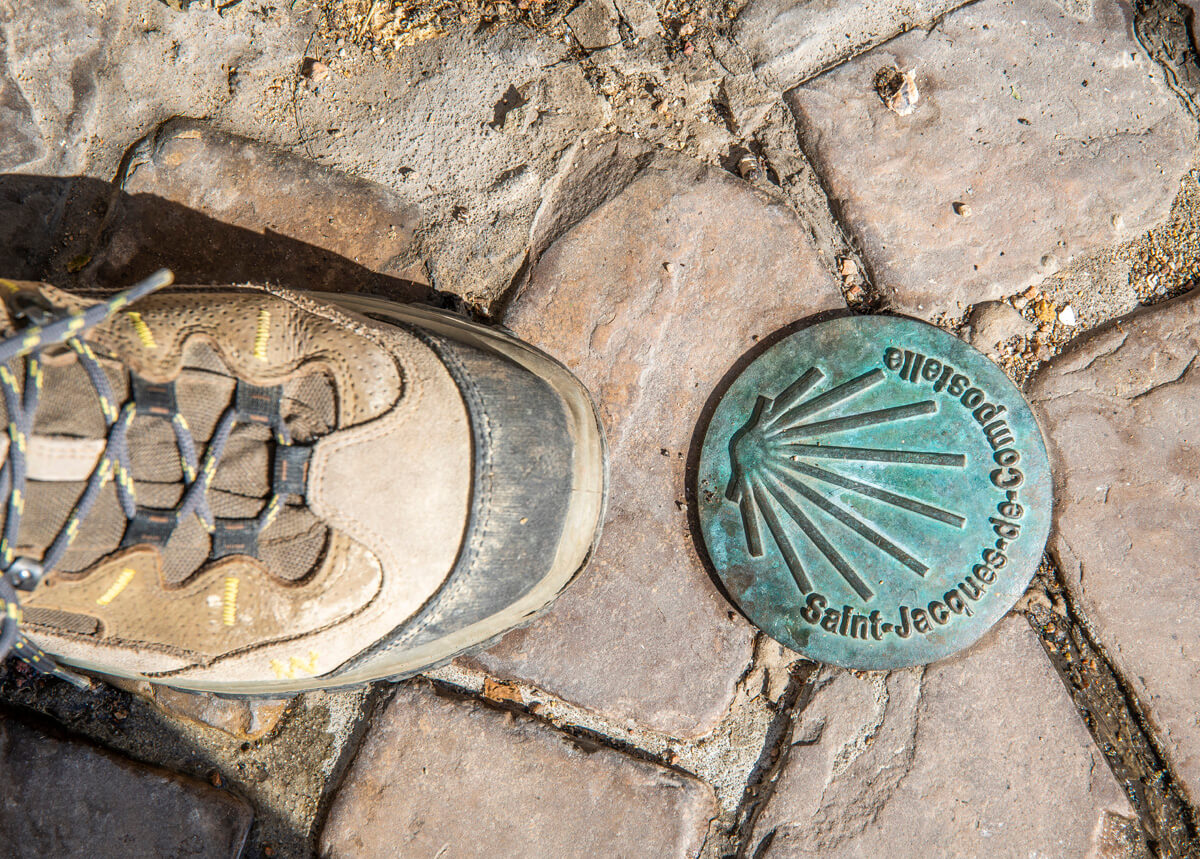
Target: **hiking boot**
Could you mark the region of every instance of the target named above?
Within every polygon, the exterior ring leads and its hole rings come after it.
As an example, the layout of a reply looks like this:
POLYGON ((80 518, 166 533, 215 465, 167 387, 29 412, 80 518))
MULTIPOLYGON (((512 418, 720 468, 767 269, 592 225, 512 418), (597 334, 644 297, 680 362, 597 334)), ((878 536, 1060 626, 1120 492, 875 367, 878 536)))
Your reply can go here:
POLYGON ((527 621, 552 601, 584 565, 598 535, 606 493, 604 440, 586 391, 562 365, 507 334, 439 312, 357 295, 304 296, 269 287, 191 288, 156 293, 171 277, 162 271, 125 292, 98 301, 67 294, 45 284, 0 281, 0 384, 9 437, 0 439, 0 498, 7 498, 0 550, 0 610, 7 609, 0 645, 45 671, 76 679, 56 663, 188 689, 235 694, 273 694, 406 676, 438 665, 527 621))

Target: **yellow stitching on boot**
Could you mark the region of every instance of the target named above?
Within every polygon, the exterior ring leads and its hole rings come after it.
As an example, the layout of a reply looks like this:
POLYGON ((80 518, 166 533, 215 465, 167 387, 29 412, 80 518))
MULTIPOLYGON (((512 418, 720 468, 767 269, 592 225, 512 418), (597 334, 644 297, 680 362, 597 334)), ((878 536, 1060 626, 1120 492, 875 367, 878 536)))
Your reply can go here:
POLYGON ((236 608, 239 580, 237 577, 226 577, 224 581, 224 589, 223 612, 222 618, 224 626, 233 626, 236 621, 236 608))
POLYGON ((271 523, 282 507, 283 503, 283 498, 279 495, 274 495, 268 504, 263 519, 263 528, 271 523))
POLYGON ((254 357, 261 361, 266 361, 267 357, 267 348, 269 337, 270 311, 264 308, 259 310, 257 320, 257 327, 256 331, 253 351, 254 357))
POLYGON ((0 279, 0 284, 12 292, 17 292, 19 288, 16 283, 6 279, 0 279))
POLYGON ((132 568, 124 568, 114 582, 107 591, 96 600, 97 605, 106 606, 110 604, 128 585, 132 580, 136 574, 136 570, 132 568))
POLYGON ((145 348, 152 350, 157 348, 157 344, 153 335, 148 325, 144 320, 139 312, 135 311, 126 311, 125 314, 130 320, 140 341, 145 348))

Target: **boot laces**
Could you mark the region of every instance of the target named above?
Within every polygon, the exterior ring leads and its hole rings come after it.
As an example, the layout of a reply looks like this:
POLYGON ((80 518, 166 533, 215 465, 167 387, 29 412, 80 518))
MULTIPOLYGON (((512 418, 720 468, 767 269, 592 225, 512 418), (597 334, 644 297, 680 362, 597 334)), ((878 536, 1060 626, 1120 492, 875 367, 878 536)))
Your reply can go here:
MULTIPOLYGON (((132 521, 138 512, 127 435, 136 411, 134 402, 126 402, 118 408, 110 381, 95 354, 80 336, 131 303, 172 283, 173 275, 164 269, 99 303, 76 312, 55 314, 55 309, 34 303, 11 301, 29 325, 0 341, 0 388, 8 414, 9 449, 7 459, 0 468, 0 497, 8 496, 7 514, 0 538, 0 660, 10 653, 43 673, 51 674, 86 689, 92 682, 60 667, 20 631, 21 611, 16 590, 32 591, 59 563, 109 481, 115 480, 117 499, 126 518, 132 521), (42 351, 61 342, 73 351, 97 395, 106 426, 105 448, 64 524, 40 559, 14 554, 26 495, 26 451, 42 387, 42 351), (25 356, 24 387, 20 388, 8 362, 25 356)), ((223 412, 201 459, 186 421, 177 411, 170 417, 181 459, 185 490, 174 512, 174 522, 195 514, 207 530, 213 531, 214 516, 208 504, 207 490, 238 417, 232 406, 223 412)), ((283 497, 275 493, 258 517, 258 527, 266 527, 283 506, 283 497)), ((272 428, 279 444, 290 444, 289 434, 281 418, 275 417, 272 428)))

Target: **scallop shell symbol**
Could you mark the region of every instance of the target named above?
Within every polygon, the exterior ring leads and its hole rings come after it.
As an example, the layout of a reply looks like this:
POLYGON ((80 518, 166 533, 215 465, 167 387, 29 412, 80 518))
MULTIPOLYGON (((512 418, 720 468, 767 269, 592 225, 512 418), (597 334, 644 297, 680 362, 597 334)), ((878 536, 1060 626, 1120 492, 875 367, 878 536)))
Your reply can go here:
POLYGON ((837 434, 876 425, 913 420, 937 413, 937 401, 925 400, 832 417, 820 414, 848 402, 886 379, 882 370, 876 368, 818 393, 813 393, 826 378, 821 370, 813 366, 773 399, 759 396, 748 421, 729 439, 731 477, 725 497, 738 505, 748 550, 755 558, 764 556, 763 523, 803 595, 814 589, 793 545, 794 529, 790 535, 781 517, 787 517, 865 603, 875 595, 859 571, 850 564, 802 504, 807 504, 892 558, 915 576, 924 577, 930 568, 895 539, 832 500, 824 487, 834 486, 952 528, 964 528, 967 519, 922 500, 835 471, 835 462, 860 461, 938 468, 965 468, 967 460, 963 453, 842 446, 836 445, 837 434))

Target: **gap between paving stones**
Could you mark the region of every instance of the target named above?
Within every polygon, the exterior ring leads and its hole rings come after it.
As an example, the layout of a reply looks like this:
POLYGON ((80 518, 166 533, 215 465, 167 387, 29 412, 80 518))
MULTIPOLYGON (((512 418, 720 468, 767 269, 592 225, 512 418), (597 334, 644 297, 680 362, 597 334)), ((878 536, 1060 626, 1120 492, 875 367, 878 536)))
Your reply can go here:
POLYGON ((752 662, 737 683, 733 702, 719 725, 701 738, 684 740, 638 727, 632 720, 623 723, 571 704, 532 685, 518 681, 497 682, 484 671, 453 663, 422 675, 442 693, 529 715, 550 729, 565 734, 584 747, 599 745, 699 778, 713 788, 721 814, 713 820, 701 857, 705 859, 740 855, 740 835, 770 794, 762 790, 785 756, 798 702, 814 666, 757 632, 752 662))
POLYGON ((1188 6, 1175 0, 1132 0, 1134 36, 1146 54, 1156 61, 1163 70, 1169 87, 1173 90, 1192 116, 1200 119, 1200 61, 1188 25, 1188 6))
POLYGON ((800 130, 794 113, 786 104, 783 91, 774 87, 758 73, 744 48, 727 39, 714 37, 714 58, 730 75, 745 79, 743 90, 758 90, 756 97, 772 100, 774 106, 758 127, 750 129, 742 138, 742 144, 755 154, 764 168, 755 174, 743 175, 736 165, 723 164, 729 172, 740 176, 754 187, 785 203, 797 216, 809 233, 821 259, 840 285, 847 307, 858 312, 870 312, 881 307, 882 297, 875 276, 853 235, 846 230, 835 203, 819 173, 800 145, 800 130))
POLYGON ((1020 606, 1072 697, 1082 717, 1142 821, 1154 852, 1161 857, 1200 857, 1196 810, 1187 803, 1161 743, 1144 716, 1144 709, 1103 650, 1061 579, 1061 573, 1047 554, 1020 606))

